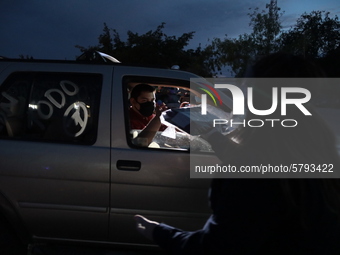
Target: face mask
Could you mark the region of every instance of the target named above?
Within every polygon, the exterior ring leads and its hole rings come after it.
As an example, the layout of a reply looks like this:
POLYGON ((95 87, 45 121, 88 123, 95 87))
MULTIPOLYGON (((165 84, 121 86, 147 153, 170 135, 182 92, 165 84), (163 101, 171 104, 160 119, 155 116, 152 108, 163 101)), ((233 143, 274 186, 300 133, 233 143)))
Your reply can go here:
POLYGON ((143 116, 148 117, 152 115, 154 111, 155 108, 154 103, 153 101, 148 101, 150 102, 140 103, 136 102, 140 105, 140 109, 139 111, 143 116))

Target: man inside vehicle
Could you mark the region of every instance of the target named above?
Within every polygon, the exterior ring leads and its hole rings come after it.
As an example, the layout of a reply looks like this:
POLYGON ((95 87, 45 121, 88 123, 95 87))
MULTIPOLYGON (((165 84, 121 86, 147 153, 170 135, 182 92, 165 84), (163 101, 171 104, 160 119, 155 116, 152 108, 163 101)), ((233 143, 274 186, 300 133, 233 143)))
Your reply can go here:
POLYGON ((160 106, 155 106, 155 89, 151 85, 145 84, 137 84, 132 90, 130 96, 130 103, 131 105, 129 110, 130 124, 130 128, 132 129, 143 130, 139 133, 138 138, 139 140, 143 139, 144 140, 143 144, 149 145, 158 131, 163 131, 168 127, 161 123, 160 116, 163 111, 166 110, 166 106, 164 104, 160 106))

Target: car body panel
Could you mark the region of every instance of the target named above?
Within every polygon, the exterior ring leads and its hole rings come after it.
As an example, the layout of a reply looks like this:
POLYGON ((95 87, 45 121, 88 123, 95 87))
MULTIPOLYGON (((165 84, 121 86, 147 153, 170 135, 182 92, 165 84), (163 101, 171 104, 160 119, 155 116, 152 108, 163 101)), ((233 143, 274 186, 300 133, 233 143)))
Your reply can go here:
MULTIPOLYGON (((110 119, 100 118, 98 125, 98 131, 100 135, 93 146, 86 146, 13 140, 0 140, 1 159, 0 182, 1 190, 12 203, 31 234, 36 237, 84 239, 91 240, 106 240, 108 231, 109 191, 110 152, 109 147, 109 131, 110 119), (89 225, 94 231, 88 232, 89 225)), ((57 64, 49 64, 33 63, 29 65, 21 63, 15 65, 11 63, 0 75, 1 83, 10 73, 31 71, 38 72, 52 72, 97 73, 103 74, 103 84, 102 93, 108 95, 111 91, 112 67, 85 66, 57 64)), ((102 115, 110 116, 110 98, 102 97, 100 109, 102 115)))
POLYGON ((0 61, 0 86, 12 74, 18 72, 88 74, 100 74, 102 78, 102 85, 96 141, 89 145, 34 141, 17 138, 0 139, 0 192, 12 206, 12 213, 17 214, 33 239, 46 241, 51 240, 145 245, 150 243, 135 230, 133 215, 140 214, 151 217, 156 220, 190 230, 200 229, 210 212, 208 198, 209 179, 190 179, 189 166, 191 157, 197 158, 195 162, 215 163, 220 161, 212 154, 189 153, 187 149, 159 149, 138 147, 131 144, 127 114, 127 97, 124 81, 125 77, 141 77, 182 81, 190 85, 190 77, 198 77, 192 74, 180 71, 119 65, 97 65, 70 63, 15 61, 0 61))
POLYGON ((112 123, 111 175, 110 240, 118 242, 144 243, 145 239, 134 230, 133 214, 144 214, 162 222, 172 223, 181 228, 194 230, 202 227, 210 211, 207 198, 210 179, 190 179, 189 166, 191 157, 200 158, 206 162, 210 160, 216 163, 218 159, 212 156, 205 156, 192 154, 187 151, 143 148, 133 148, 127 142, 126 129, 119 120, 125 120, 122 111, 115 112, 115 109, 120 109, 124 103, 120 99, 124 96, 122 83, 124 76, 141 76, 153 78, 181 79, 188 80, 195 75, 188 76, 188 73, 181 73, 182 78, 178 73, 174 74, 171 70, 159 70, 155 73, 153 69, 130 68, 126 70, 117 67, 114 74, 114 82, 112 110, 113 114, 112 123), (120 170, 117 166, 118 160, 140 162, 140 170, 120 170), (122 232, 122 228, 128 230, 122 232))

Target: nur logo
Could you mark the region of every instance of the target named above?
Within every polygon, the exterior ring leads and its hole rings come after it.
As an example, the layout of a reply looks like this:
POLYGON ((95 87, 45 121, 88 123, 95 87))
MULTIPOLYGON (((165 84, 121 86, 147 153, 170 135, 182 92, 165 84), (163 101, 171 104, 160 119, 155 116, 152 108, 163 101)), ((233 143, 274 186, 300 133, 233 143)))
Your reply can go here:
MULTIPOLYGON (((242 90, 237 86, 229 84, 215 84, 213 87, 205 83, 200 83, 211 90, 210 91, 203 88, 199 88, 207 94, 201 94, 201 115, 207 115, 207 95, 209 95, 217 107, 217 101, 222 105, 222 100, 216 89, 227 89, 231 92, 233 101, 233 115, 245 115, 245 97, 242 90)), ((299 87, 280 87, 280 102, 281 116, 286 116, 287 112, 287 105, 294 105, 305 115, 312 115, 305 107, 303 104, 307 103, 311 98, 311 94, 309 90, 299 87), (288 94, 301 95, 299 98, 290 98, 288 94)), ((247 106, 249 111, 255 115, 260 116, 266 116, 272 114, 277 110, 279 99, 278 93, 279 87, 272 87, 272 92, 271 96, 272 100, 272 106, 268 109, 257 109, 254 107, 253 96, 253 88, 248 86, 247 91, 248 94, 247 99, 247 106)), ((244 126, 247 124, 252 127, 260 127, 264 125, 264 121, 270 121, 273 128, 275 123, 273 122, 280 121, 282 126, 287 127, 294 127, 298 124, 296 120, 292 119, 286 119, 282 120, 278 119, 253 119, 246 121, 236 123, 231 120, 214 119, 214 126, 218 124, 226 124, 230 121, 230 124, 243 124, 244 126), (287 125, 287 122, 293 122, 293 125, 287 125), (253 123, 259 123, 256 125, 253 123)))

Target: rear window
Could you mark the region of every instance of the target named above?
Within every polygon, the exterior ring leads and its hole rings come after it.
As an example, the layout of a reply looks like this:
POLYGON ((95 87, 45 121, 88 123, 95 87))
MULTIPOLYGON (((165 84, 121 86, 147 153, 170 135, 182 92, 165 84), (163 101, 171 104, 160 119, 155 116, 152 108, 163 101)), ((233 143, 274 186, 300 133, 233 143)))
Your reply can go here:
POLYGON ((11 75, 0 87, 0 139, 7 139, 30 140, 63 143, 85 144, 90 145, 96 141, 99 109, 102 83, 102 76, 98 74, 68 73, 44 73, 18 72, 11 75))

